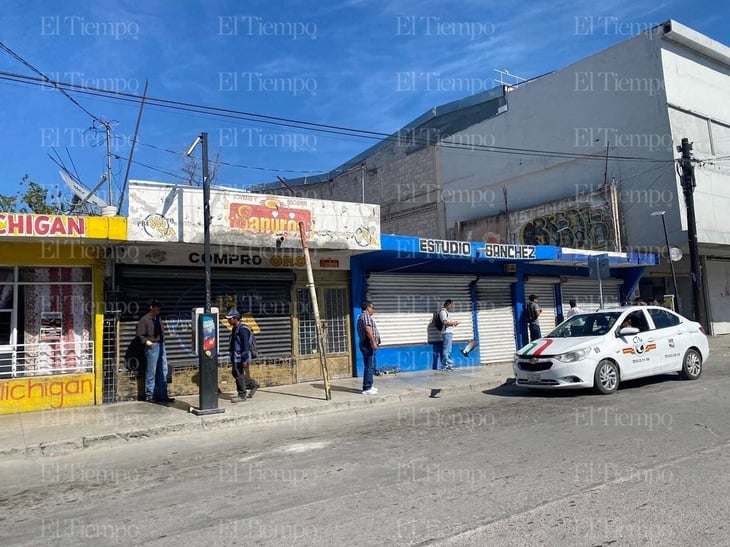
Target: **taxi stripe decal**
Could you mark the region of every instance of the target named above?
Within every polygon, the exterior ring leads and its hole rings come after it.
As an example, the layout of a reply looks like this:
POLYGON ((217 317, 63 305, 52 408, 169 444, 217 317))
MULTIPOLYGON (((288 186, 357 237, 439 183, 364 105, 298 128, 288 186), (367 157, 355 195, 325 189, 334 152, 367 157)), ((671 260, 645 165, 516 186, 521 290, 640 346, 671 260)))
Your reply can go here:
POLYGON ((538 341, 532 343, 526 350, 522 355, 541 355, 554 341, 550 339, 546 339, 538 348, 538 341))
POLYGON ((550 346, 553 342, 551 339, 547 339, 544 345, 543 345, 535 351, 534 355, 539 355, 543 353, 546 349, 546 348, 550 346))
POLYGON ((537 345, 537 343, 536 342, 532 342, 525 351, 524 354, 524 355, 528 355, 537 345))

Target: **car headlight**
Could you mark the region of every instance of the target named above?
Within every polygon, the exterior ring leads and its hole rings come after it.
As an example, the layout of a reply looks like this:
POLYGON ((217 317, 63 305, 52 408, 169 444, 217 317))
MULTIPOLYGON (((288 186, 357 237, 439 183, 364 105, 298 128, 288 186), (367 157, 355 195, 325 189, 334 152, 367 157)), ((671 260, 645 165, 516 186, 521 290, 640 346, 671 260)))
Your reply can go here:
POLYGON ((562 354, 555 357, 559 361, 567 363, 584 360, 589 354, 592 348, 586 348, 579 350, 573 351, 562 354))

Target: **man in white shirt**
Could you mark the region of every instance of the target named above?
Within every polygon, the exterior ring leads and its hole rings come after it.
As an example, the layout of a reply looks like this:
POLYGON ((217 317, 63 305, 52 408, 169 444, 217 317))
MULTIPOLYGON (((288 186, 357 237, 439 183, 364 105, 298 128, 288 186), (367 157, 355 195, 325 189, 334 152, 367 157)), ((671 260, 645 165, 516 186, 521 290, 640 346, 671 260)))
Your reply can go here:
POLYGON ((447 299, 444 303, 442 308, 439 313, 439 317, 442 325, 443 348, 442 353, 442 370, 453 370, 453 360, 451 356, 453 338, 454 334, 454 327, 458 325, 460 321, 452 320, 450 316, 451 309, 453 308, 453 303, 451 299, 447 299))
POLYGON ((577 303, 575 299, 570 299, 572 300, 569 300, 570 309, 568 311, 566 315, 566 319, 568 319, 574 316, 579 314, 584 313, 582 309, 577 306, 577 303))

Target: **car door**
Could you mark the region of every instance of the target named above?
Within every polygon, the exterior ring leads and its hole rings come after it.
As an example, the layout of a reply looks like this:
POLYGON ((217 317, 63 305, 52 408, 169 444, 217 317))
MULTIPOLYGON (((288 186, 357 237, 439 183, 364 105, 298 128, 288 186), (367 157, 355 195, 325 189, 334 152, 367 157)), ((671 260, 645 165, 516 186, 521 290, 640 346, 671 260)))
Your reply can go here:
POLYGON ((621 324, 628 319, 631 323, 631 327, 637 328, 640 332, 630 335, 619 335, 618 339, 621 343, 622 369, 622 379, 637 378, 650 375, 662 365, 657 358, 656 334, 643 309, 633 311, 621 318, 617 329, 621 329, 621 324))
POLYGON ((670 311, 659 308, 647 308, 648 313, 654 325, 658 362, 657 372, 669 372, 681 370, 682 360, 689 344, 689 337, 686 327, 681 324, 681 318, 670 311))

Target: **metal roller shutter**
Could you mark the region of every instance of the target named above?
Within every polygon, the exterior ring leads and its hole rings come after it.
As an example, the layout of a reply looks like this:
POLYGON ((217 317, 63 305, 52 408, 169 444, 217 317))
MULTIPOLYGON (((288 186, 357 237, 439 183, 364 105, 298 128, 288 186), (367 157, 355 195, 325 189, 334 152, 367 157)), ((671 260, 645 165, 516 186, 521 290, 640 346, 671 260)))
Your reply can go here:
POLYGON ((477 322, 479 337, 480 363, 487 363, 505 362, 513 359, 516 348, 515 339, 515 332, 514 309, 512 301, 512 285, 515 279, 505 279, 480 279, 477 283, 477 322))
POLYGON ((556 312, 555 285, 559 283, 559 279, 551 280, 539 280, 532 277, 525 285, 525 297, 527 302, 530 294, 534 294, 540 298, 538 302, 542 311, 539 317, 538 322, 540 326, 542 336, 545 336, 555 328, 556 324, 556 312))
POLYGON ((375 320, 384 346, 391 346, 425 344, 437 341, 441 338, 436 330, 429 327, 434 313, 438 312, 446 299, 451 299, 454 304, 452 318, 461 322, 454 330, 454 341, 470 341, 474 334, 470 288, 470 284, 475 280, 474 276, 437 274, 400 274, 373 272, 369 276, 367 284, 367 297, 374 302, 376 309, 375 320))
POLYGON ((730 334, 730 261, 717 259, 707 259, 705 268, 707 284, 706 293, 713 296, 709 299, 709 318, 712 335, 730 334))
MULTIPOLYGON (((576 299, 578 306, 584 311, 596 311, 600 306, 600 293, 598 284, 598 280, 581 278, 574 278, 569 277, 561 279, 561 286, 563 313, 566 314, 569 308, 569 300, 576 299)), ((620 298, 619 289, 623 282, 622 280, 610 279, 602 280, 602 287, 604 308, 616 307, 620 306, 620 298)))
MULTIPOLYGON (((174 367, 197 366, 198 360, 192 348, 192 308, 204 306, 205 290, 204 281, 200 271, 181 268, 169 269, 159 267, 154 269, 144 268, 129 268, 122 271, 119 279, 120 291, 120 351, 123 356, 134 335, 138 319, 145 313, 148 300, 152 297, 157 298, 163 305, 161 315, 166 337, 167 362, 174 367)), ((260 359, 291 357, 293 336, 291 316, 291 284, 294 275, 289 272, 250 272, 214 271, 211 283, 211 293, 216 296, 222 295, 236 302, 239 310, 244 315, 250 313, 261 330, 255 335, 260 359)), ((231 332, 224 321, 225 310, 221 310, 219 329, 219 362, 223 364, 228 362, 227 351, 231 332)))

